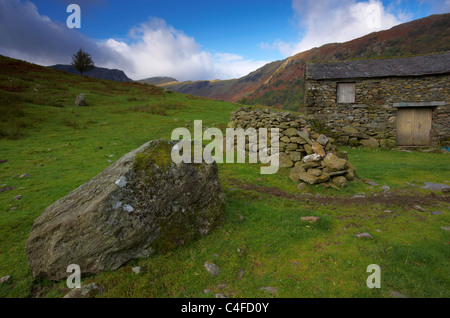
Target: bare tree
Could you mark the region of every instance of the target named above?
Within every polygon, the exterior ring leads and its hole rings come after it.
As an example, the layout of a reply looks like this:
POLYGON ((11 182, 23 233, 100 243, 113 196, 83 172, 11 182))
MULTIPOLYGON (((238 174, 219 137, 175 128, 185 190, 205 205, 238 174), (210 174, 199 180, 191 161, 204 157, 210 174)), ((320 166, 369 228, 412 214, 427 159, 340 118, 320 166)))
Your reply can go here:
POLYGON ((74 66, 80 73, 80 75, 94 68, 94 63, 90 55, 82 50, 81 48, 77 53, 72 56, 72 66, 74 66))

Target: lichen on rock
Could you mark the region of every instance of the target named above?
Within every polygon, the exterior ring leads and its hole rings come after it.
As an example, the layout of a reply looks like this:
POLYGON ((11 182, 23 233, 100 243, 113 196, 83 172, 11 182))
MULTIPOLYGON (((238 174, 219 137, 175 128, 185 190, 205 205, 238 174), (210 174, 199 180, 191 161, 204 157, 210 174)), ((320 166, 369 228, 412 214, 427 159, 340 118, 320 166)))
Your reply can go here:
POLYGON ((35 222, 26 245, 26 255, 34 276, 54 280, 67 278, 66 267, 71 264, 79 265, 83 274, 93 274, 108 270, 115 270, 133 258, 145 258, 157 252, 166 252, 189 241, 204 236, 223 222, 225 197, 218 179, 217 164, 174 164, 171 159, 171 150, 175 143, 163 140, 150 142, 127 154, 106 169, 100 174, 48 207, 35 222))

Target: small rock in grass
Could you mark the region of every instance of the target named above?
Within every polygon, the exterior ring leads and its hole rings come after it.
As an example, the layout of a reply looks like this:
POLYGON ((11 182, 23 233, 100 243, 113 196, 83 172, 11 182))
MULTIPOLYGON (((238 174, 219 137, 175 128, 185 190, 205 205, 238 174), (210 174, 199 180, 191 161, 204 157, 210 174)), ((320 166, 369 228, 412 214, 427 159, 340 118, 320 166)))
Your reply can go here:
POLYGON ((242 280, 244 278, 245 274, 245 270, 242 268, 240 268, 238 272, 238 276, 237 274, 239 280, 242 280))
POLYGON ((15 197, 14 200, 14 201, 18 201, 22 199, 24 197, 21 195, 19 195, 15 197))
POLYGON ((422 189, 426 189, 434 191, 443 191, 449 189, 450 189, 450 187, 449 185, 437 183, 425 182, 423 187, 419 187, 422 189))
POLYGON ((5 276, 1 278, 0 279, 0 283, 4 283, 8 281, 10 281, 8 280, 12 277, 10 275, 6 275, 8 276, 5 276))
POLYGON ((372 186, 378 186, 378 185, 377 183, 373 181, 368 179, 365 179, 363 180, 364 182, 365 183, 372 186))
POLYGON ((32 177, 28 174, 22 174, 19 178, 21 179, 26 178, 32 177))
POLYGON ((320 217, 310 216, 306 217, 301 217, 301 220, 304 221, 308 221, 314 223, 316 223, 319 219, 320 221, 320 217))
POLYGON ((444 214, 439 211, 435 211, 430 213, 433 215, 442 215, 444 214))
POLYGON ((278 291, 277 288, 270 286, 266 286, 268 287, 260 287, 259 290, 263 290, 271 294, 275 295, 277 292, 278 291))
POLYGON ((373 239, 373 236, 368 233, 358 233, 360 234, 356 234, 355 237, 360 238, 364 238, 373 239))
POLYGON ((395 291, 391 291, 391 294, 390 294, 392 298, 408 298, 407 296, 399 292, 395 291))
POLYGON ((16 188, 14 187, 3 187, 5 188, 0 188, 0 193, 8 191, 13 190, 16 188))
POLYGON ((215 298, 226 298, 228 297, 223 294, 215 294, 215 298))
POLYGON ((93 298, 96 296, 100 293, 100 288, 95 284, 97 283, 90 283, 92 284, 85 285, 80 288, 74 288, 71 292, 64 296, 64 298, 93 298))
POLYGON ((388 186, 381 186, 383 187, 379 187, 385 191, 383 192, 389 192, 390 191, 390 187, 388 186))
POLYGON ((138 267, 133 267, 132 270, 135 274, 139 274, 141 270, 141 267, 137 266, 138 267))
POLYGON ((207 271, 213 276, 218 276, 220 273, 220 269, 217 265, 213 263, 205 262, 204 266, 207 271))
POLYGON ((441 229, 443 229, 447 231, 450 231, 450 226, 446 226, 448 227, 441 227, 441 229))
POLYGON ((418 205, 414 205, 416 206, 412 207, 420 212, 426 212, 426 210, 420 206, 418 205))

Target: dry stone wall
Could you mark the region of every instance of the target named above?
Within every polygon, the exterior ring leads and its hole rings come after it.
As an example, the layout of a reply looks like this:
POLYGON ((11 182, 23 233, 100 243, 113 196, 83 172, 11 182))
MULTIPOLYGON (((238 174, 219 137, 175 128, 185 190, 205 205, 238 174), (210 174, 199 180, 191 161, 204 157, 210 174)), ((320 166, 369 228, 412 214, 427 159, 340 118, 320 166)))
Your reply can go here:
POLYGON ((312 131, 306 119, 290 112, 279 112, 266 108, 261 108, 241 107, 236 112, 232 112, 229 121, 228 128, 242 128, 245 130, 251 128, 278 128, 280 133, 279 151, 280 167, 291 168, 290 177, 293 182, 298 183, 300 187, 309 184, 313 185, 320 184, 334 188, 346 186, 348 181, 356 179, 356 173, 354 168, 348 160, 346 153, 338 150, 334 143, 334 139, 312 131))

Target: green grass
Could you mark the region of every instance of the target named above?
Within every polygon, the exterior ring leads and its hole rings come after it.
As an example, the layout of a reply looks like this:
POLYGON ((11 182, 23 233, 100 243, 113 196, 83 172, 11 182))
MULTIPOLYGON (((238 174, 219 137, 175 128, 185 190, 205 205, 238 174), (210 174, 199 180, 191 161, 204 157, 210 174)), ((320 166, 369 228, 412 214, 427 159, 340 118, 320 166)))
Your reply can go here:
MULTIPOLYGON (((176 249, 166 254, 133 261, 117 270, 82 278, 83 285, 94 281, 103 287, 102 297, 213 297, 217 292, 232 297, 390 297, 390 292, 395 290, 411 297, 449 297, 449 232, 440 228, 449 225, 449 201, 438 193, 433 198, 428 191, 417 188, 426 181, 443 183, 450 180, 450 158, 445 154, 342 148, 347 152, 360 178, 341 191, 310 186, 301 192, 289 178, 289 169, 282 169, 275 175, 261 175, 258 164, 219 164, 219 177, 227 197, 225 224, 205 238, 176 249), (345 200, 356 194, 384 196, 382 190, 363 183, 366 178, 391 187, 391 192, 403 200, 371 201, 362 206, 345 200), (366 267, 376 263, 382 267, 381 289, 368 289, 366 267), (221 275, 212 278, 203 267, 205 261, 215 262, 221 269, 221 275), (419 212, 408 205, 408 198, 419 200, 428 213, 419 212), (354 234, 368 231, 375 239, 359 240, 354 234), (317 216, 321 218, 317 223, 302 221, 301 216, 317 216), (273 295, 259 289, 268 286, 277 287, 277 294, 273 295), (136 276, 130 269, 139 265, 143 270, 136 276), (440 211, 444 215, 431 215, 430 211, 440 211), (341 199, 340 205, 327 199, 341 199)), ((20 105, 17 113, 10 117, 26 121, 31 119, 32 125, 18 128, 19 135, 0 138, 0 158, 9 160, 0 164, 0 184, 16 188, 0 193, 0 277, 11 274, 11 280, 0 285, 0 297, 62 297, 69 291, 64 281, 56 283, 33 279, 24 252, 24 246, 33 222, 46 207, 104 170, 113 161, 150 140, 162 138, 169 139, 173 128, 191 126, 194 120, 203 120, 203 126, 225 128, 230 114, 239 106, 234 104, 163 91, 151 86, 94 80, 60 73, 20 72, 0 75, 0 87, 10 85, 10 78, 14 76, 14 86, 0 92, 11 97, 10 105, 20 105), (73 102, 80 91, 86 93, 90 107, 74 107, 73 102), (36 86, 41 97, 34 99, 36 86), (13 200, 18 194, 24 197, 18 201, 13 200), (30 178, 18 178, 27 172, 30 178)), ((6 121, 0 121, 3 130, 6 121)))

